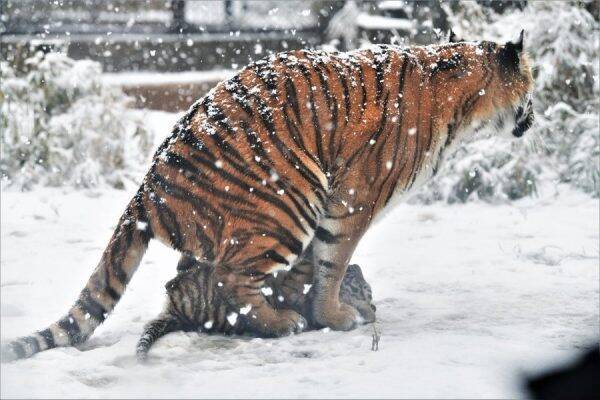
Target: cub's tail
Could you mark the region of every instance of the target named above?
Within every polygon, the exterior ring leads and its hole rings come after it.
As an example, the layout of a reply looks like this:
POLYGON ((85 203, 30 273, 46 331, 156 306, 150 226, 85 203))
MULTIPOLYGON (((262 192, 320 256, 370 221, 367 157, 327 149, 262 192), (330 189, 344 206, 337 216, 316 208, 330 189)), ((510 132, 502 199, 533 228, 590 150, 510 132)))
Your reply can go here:
POLYGON ((136 355, 139 361, 144 361, 147 359, 149 350, 156 341, 168 333, 182 329, 179 323, 176 319, 169 315, 161 315, 160 317, 152 321, 144 327, 144 331, 136 347, 136 355))
POLYGON ((92 274, 77 300, 65 316, 45 329, 28 336, 19 338, 2 346, 1 356, 3 362, 29 357, 39 352, 56 347, 77 345, 85 341, 106 318, 120 299, 125 290, 126 286, 135 272, 148 246, 152 233, 142 199, 144 193, 140 190, 132 200, 121 217, 117 227, 97 267, 92 274))

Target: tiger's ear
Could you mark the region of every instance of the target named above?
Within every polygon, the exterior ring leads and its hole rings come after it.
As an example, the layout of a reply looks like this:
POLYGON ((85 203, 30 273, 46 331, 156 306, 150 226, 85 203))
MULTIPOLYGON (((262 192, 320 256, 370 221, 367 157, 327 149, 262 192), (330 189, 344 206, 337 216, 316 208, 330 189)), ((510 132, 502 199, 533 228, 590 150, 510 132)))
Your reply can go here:
POLYGON ((513 47, 516 52, 520 53, 523 51, 524 35, 525 32, 523 28, 520 32, 518 41, 512 42, 510 41, 506 43, 506 47, 513 47))
POLYGON ((454 33, 452 29, 450 29, 448 37, 448 42, 450 43, 454 43, 463 41, 462 39, 458 38, 456 34, 454 33))
POLYGON ((524 41, 524 30, 521 30, 518 41, 509 41, 501 47, 498 53, 498 57, 501 64, 502 65, 507 68, 518 67, 520 62, 521 54, 523 53, 524 41))
POLYGON ((516 42, 512 43, 513 42, 509 42, 506 44, 510 43, 514 46, 515 50, 519 52, 519 53, 523 51, 523 38, 525 35, 525 29, 521 29, 521 33, 519 33, 519 38, 516 42))

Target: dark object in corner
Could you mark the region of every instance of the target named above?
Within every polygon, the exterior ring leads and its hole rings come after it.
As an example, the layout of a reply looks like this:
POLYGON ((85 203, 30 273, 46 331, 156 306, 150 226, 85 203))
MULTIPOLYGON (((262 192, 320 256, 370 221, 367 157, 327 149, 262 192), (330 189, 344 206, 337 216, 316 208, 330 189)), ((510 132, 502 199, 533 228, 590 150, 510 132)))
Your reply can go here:
POLYGON ((544 374, 528 379, 527 386, 530 395, 535 399, 568 399, 573 400, 582 399, 600 399, 600 352, 599 348, 600 344, 598 344, 592 349, 587 352, 573 363, 544 373, 544 374))

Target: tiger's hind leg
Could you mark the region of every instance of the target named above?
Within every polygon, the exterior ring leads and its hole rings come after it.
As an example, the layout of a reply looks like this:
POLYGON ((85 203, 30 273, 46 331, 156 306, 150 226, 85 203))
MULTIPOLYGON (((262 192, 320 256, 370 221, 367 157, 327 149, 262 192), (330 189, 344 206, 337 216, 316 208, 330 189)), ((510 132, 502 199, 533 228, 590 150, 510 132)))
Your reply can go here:
POLYGON ((279 337, 301 332, 308 326, 306 319, 294 310, 288 309, 275 309, 264 296, 273 296, 272 288, 263 287, 267 274, 259 272, 235 271, 218 265, 215 270, 219 284, 224 296, 234 310, 239 310, 238 314, 244 318, 250 331, 255 334, 262 337, 279 337))
POLYGON ((168 333, 181 329, 179 322, 174 317, 167 313, 163 313, 157 318, 146 325, 136 347, 136 355, 138 360, 142 362, 147 360, 149 350, 156 341, 168 333))

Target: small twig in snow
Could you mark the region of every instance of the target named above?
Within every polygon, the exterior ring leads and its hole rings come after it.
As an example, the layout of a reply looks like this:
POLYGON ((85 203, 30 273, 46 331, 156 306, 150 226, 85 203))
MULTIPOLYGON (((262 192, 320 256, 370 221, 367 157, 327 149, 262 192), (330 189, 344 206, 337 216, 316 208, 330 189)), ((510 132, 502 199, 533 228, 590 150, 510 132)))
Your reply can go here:
POLYGON ((378 347, 380 338, 381 337, 379 329, 377 328, 377 324, 375 323, 373 323, 372 328, 373 326, 372 341, 372 346, 371 350, 374 351, 378 351, 378 347))

